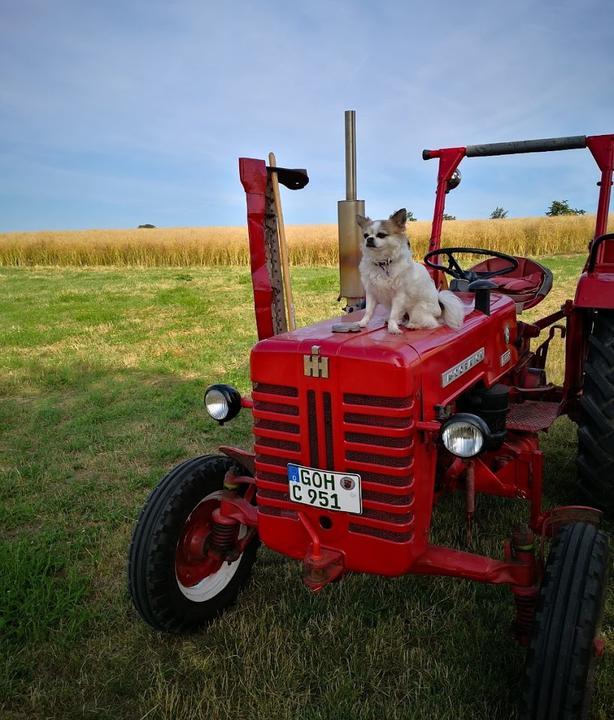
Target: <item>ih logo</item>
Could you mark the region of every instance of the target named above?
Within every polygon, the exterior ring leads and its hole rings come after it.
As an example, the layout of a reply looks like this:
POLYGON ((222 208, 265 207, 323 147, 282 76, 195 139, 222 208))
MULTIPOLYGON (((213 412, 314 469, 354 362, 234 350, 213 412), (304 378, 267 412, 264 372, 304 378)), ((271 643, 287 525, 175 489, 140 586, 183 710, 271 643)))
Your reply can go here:
POLYGON ((304 355, 304 372, 305 376, 328 378, 328 357, 320 357, 320 346, 314 345, 311 349, 311 355, 304 355))

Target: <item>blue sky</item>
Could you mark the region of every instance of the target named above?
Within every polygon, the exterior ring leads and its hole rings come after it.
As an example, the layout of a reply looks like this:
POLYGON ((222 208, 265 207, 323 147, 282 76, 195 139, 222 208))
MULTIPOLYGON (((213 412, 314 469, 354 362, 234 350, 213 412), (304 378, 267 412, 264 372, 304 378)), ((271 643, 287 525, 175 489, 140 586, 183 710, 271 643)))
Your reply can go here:
MULTIPOLYGON (((274 149, 280 165, 307 168, 312 182, 301 192, 284 192, 284 212, 288 223, 336 222, 336 202, 344 195, 343 110, 357 110, 358 189, 370 215, 377 218, 405 205, 420 219, 431 217, 436 163, 421 161, 421 148, 567 135, 614 132, 614 7, 610 0, 551 0, 402 2, 397 1, 361 2, 312 0, 305 2, 114 0, 0 0, 0 231, 17 230, 132 227, 148 221, 159 226, 239 225, 245 222, 245 206, 237 168, 238 156, 264 157, 274 149)), ((485 217, 499 204, 513 216, 542 214, 553 199, 567 199, 572 206, 595 211, 597 170, 587 150, 463 161, 463 185, 449 197, 448 211, 460 218, 485 217)))

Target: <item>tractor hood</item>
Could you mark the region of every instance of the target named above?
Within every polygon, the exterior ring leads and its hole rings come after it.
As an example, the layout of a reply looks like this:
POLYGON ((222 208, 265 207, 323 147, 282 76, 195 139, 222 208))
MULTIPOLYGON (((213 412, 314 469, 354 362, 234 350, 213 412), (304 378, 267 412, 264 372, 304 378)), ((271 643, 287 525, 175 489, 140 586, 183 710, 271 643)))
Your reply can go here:
POLYGON ((423 387, 425 419, 433 418, 432 407, 450 402, 464 390, 481 380, 488 386, 492 385, 513 366, 517 356, 515 345, 516 324, 514 303, 507 297, 493 294, 490 317, 473 309, 473 294, 463 293, 458 295, 464 302, 466 315, 463 327, 458 331, 445 326, 432 330, 403 330, 401 335, 393 335, 387 331, 384 308, 379 308, 369 326, 359 332, 333 332, 334 325, 354 323, 361 319, 363 312, 330 319, 269 338, 258 343, 252 351, 252 381, 286 383, 296 386, 307 380, 314 381, 322 380, 343 385, 352 376, 352 385, 360 384, 367 393, 374 390, 384 395, 397 394, 404 388, 407 394, 413 394, 419 386, 423 387))

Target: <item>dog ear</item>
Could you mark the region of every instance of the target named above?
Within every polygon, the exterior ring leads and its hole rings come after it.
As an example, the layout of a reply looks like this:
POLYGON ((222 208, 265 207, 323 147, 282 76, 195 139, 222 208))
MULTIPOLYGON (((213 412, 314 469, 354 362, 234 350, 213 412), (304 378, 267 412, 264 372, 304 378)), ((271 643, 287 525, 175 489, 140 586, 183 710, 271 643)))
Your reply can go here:
POLYGON ((356 221, 359 226, 364 229, 368 226, 371 222, 370 218, 361 216, 362 215, 357 214, 356 217, 356 221))
POLYGON ((390 216, 390 220, 396 225, 401 228, 404 228, 406 223, 407 217, 407 212, 405 208, 403 208, 398 210, 390 216))

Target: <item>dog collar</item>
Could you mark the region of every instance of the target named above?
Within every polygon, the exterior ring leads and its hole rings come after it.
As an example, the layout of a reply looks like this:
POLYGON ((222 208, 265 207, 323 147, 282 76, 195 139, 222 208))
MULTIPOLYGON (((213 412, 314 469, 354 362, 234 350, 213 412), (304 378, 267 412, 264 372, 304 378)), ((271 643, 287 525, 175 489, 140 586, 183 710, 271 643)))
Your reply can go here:
POLYGON ((378 262, 372 261, 374 265, 378 266, 378 267, 384 271, 387 276, 389 276, 389 267, 391 263, 391 259, 389 257, 387 260, 378 262))

